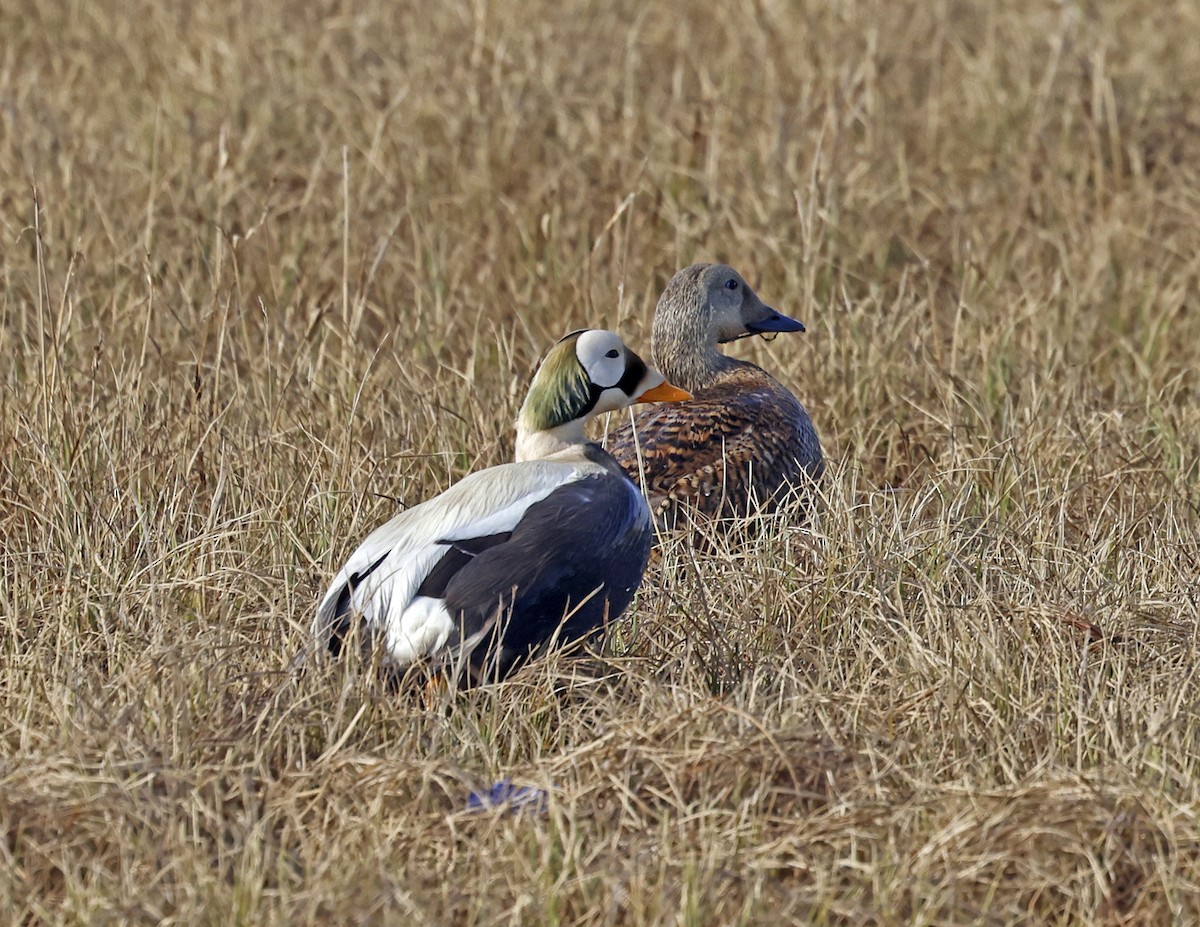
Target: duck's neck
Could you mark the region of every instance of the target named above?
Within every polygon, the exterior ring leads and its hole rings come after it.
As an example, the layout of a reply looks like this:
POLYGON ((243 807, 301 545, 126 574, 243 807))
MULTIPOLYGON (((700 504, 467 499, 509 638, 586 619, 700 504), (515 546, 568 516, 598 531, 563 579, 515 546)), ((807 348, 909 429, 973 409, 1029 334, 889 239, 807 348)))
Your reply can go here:
POLYGON ((558 455, 583 454, 587 440, 583 421, 576 420, 554 428, 534 428, 523 416, 518 419, 515 452, 515 461, 525 461, 543 459, 558 455))
POLYGON ((661 311, 656 313, 652 334, 652 351, 655 364, 669 382, 693 393, 713 384, 723 372, 739 366, 741 362, 721 353, 711 333, 661 311))

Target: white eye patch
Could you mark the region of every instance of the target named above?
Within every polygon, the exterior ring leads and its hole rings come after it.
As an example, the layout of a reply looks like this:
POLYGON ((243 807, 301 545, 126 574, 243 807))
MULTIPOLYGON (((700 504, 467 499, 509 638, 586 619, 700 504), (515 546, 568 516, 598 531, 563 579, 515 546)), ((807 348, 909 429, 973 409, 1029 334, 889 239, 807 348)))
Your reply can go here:
POLYGON ((592 383, 604 389, 617 386, 626 370, 625 347, 619 336, 613 332, 604 330, 589 330, 580 335, 576 343, 576 355, 592 383))

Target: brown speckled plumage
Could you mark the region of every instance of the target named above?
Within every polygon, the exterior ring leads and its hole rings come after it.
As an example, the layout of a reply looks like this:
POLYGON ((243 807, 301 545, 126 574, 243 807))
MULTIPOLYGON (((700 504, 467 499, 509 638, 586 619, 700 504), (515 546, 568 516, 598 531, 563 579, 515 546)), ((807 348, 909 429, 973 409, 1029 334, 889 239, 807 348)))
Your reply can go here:
POLYGON ((684 506, 705 517, 734 518, 772 509, 783 493, 819 478, 825 468, 819 440, 807 412, 791 392, 760 367, 722 355, 716 344, 765 331, 802 331, 804 327, 765 306, 735 271, 722 265, 695 265, 679 272, 669 283, 656 309, 653 339, 654 361, 672 381, 693 393, 693 401, 645 410, 609 434, 608 449, 628 474, 648 492, 652 509, 665 527, 675 526, 684 506))

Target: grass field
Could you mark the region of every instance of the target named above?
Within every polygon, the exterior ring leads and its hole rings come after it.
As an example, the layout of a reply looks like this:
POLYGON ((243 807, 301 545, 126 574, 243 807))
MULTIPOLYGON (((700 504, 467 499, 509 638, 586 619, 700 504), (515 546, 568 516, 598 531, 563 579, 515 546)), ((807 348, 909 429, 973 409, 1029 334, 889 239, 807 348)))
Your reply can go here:
POLYGON ((15 924, 1150 925, 1200 923, 1200 90, 1200 6, 1183 0, 714 3, 260 0, 221 4, 5 0, 0 26, 0 920, 15 924), (329 576, 373 525, 472 470, 510 458, 515 414, 537 359, 566 330, 610 326, 647 353, 653 303, 671 273, 694 260, 726 260, 810 332, 732 348, 776 371, 808 406, 831 459, 823 505, 807 525, 792 513, 713 551, 670 542, 612 641, 607 665, 551 659, 501 686, 460 696, 438 710, 391 697, 348 667, 285 673, 329 576), (467 795, 502 779, 549 791, 546 814, 468 813, 467 795))

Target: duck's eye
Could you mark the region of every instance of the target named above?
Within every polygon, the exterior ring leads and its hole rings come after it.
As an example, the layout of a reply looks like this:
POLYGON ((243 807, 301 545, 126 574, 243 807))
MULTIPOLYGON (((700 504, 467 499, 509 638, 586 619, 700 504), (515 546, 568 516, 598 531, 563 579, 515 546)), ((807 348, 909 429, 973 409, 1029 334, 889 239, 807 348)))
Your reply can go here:
POLYGON ((724 284, 725 288, 731 290, 736 290, 738 287, 738 281, 735 279, 729 279, 724 284))
POLYGON ((619 353, 616 349, 612 349, 607 352, 605 356, 608 358, 615 358, 619 357, 619 353))

